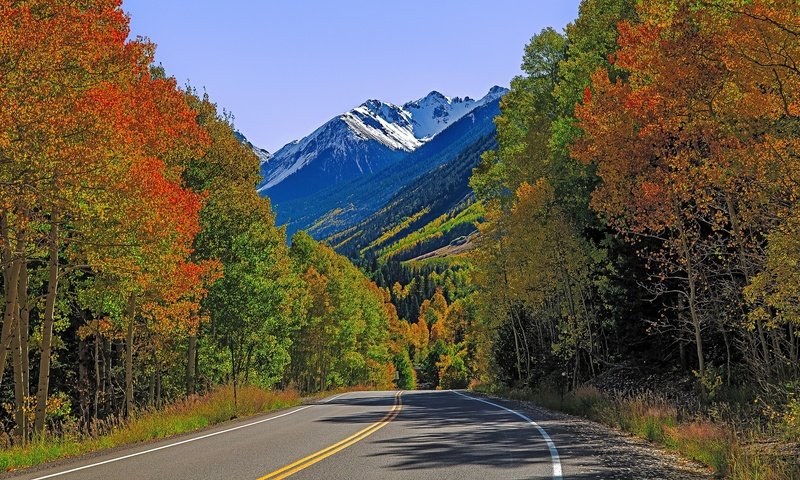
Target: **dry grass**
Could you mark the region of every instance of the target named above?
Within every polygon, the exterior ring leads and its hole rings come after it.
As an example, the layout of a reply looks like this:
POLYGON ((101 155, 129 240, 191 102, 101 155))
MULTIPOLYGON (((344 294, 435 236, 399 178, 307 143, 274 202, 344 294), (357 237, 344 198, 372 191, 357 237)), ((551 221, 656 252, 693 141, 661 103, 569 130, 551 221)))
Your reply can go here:
POLYGON ((233 391, 229 386, 220 387, 204 395, 195 395, 177 401, 160 410, 142 410, 130 419, 112 418, 97 422, 86 431, 80 431, 74 426, 23 446, 14 446, 0 451, 0 471, 9 471, 38 465, 59 459, 150 440, 159 439, 200 429, 236 418, 241 418, 297 405, 306 400, 352 391, 371 390, 371 386, 359 385, 319 393, 304 400, 296 390, 269 391, 253 386, 245 386, 237 388, 237 400, 234 406, 233 391))
POLYGON ((697 418, 682 420, 674 406, 666 401, 651 395, 645 395, 634 398, 612 398, 593 387, 585 387, 564 395, 548 390, 533 392, 529 390, 511 389, 481 386, 477 390, 513 399, 531 401, 544 407, 587 418, 646 439, 713 468, 718 475, 737 480, 772 480, 800 478, 800 467, 797 461, 799 452, 766 446, 763 437, 752 432, 738 432, 730 425, 713 422, 709 419, 697 418))
POLYGON ((233 419, 293 406, 302 402, 299 393, 293 390, 279 391, 268 391, 250 386, 238 388, 237 401, 234 406, 232 387, 222 387, 204 395, 195 395, 176 402, 159 411, 148 410, 140 412, 130 420, 112 419, 99 422, 91 427, 89 433, 80 433, 76 429, 66 430, 56 437, 52 435, 24 446, 16 446, 0 451, 0 469, 8 471, 37 465, 58 459, 110 448, 161 438, 192 431, 233 419))

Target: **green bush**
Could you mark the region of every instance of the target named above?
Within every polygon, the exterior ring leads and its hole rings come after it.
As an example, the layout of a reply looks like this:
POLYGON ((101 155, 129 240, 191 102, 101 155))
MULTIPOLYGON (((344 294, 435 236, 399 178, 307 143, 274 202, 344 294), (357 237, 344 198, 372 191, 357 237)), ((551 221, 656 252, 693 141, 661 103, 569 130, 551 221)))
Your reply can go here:
POLYGON ((396 382, 397 388, 405 390, 412 390, 416 388, 416 375, 414 370, 407 350, 404 350, 394 356, 394 363, 398 377, 396 382))
POLYGON ((466 388, 469 382, 469 378, 467 368, 462 358, 457 355, 447 355, 442 357, 439 363, 440 367, 439 375, 440 387, 444 389, 459 389, 466 388))

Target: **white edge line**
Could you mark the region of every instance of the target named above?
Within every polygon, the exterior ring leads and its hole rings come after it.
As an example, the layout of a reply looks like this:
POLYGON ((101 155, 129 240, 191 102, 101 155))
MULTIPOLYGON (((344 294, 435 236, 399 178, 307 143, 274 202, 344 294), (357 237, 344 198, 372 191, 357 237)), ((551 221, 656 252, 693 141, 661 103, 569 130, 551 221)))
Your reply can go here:
MULTIPOLYGON (((31 479, 34 480, 42 480, 72 473, 94 467, 103 465, 146 454, 173 447, 222 434, 256 425, 293 414, 311 407, 315 405, 312 404, 301 407, 291 411, 242 425, 215 432, 169 444, 119 457, 63 471, 31 479)), ((345 392, 329 398, 318 403, 328 403, 350 392, 345 392)))
POLYGON ((495 403, 479 398, 470 396, 454 390, 449 391, 463 397, 477 401, 499 408, 515 415, 521 418, 537 429, 539 433, 545 441, 550 453, 553 473, 552 478, 556 480, 562 479, 562 469, 559 455, 556 446, 547 432, 537 423, 525 415, 516 411, 495 403))

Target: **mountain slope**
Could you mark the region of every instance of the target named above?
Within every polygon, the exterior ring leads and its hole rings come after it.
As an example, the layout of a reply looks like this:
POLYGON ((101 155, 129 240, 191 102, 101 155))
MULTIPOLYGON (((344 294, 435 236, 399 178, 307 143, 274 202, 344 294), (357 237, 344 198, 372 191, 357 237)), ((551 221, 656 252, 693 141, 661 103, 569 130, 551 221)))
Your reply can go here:
POLYGON ((445 163, 425 173, 393 195, 383 207, 354 226, 330 236, 326 240, 340 252, 352 258, 360 256, 392 257, 396 260, 406 260, 447 245, 457 238, 469 235, 475 231, 474 221, 482 217, 482 210, 474 202, 474 196, 469 186, 469 179, 483 152, 496 148, 496 141, 493 134, 487 134, 445 163))
POLYGON ((325 238, 354 226, 385 206, 393 196, 421 177, 440 166, 448 163, 486 137, 494 135, 495 129, 493 119, 499 112, 499 98, 496 98, 474 109, 450 125, 423 145, 388 167, 380 171, 363 175, 316 192, 308 196, 288 200, 284 198, 275 202, 278 222, 287 225, 288 234, 300 229, 307 229, 315 238, 325 238))
POLYGON ((262 165, 269 161, 272 155, 265 149, 257 147, 250 142, 242 133, 238 131, 234 131, 234 136, 243 144, 252 150, 258 157, 261 165, 262 165))
POLYGON ((416 101, 406 103, 401 107, 376 100, 371 100, 331 120, 301 140, 289 144, 279 150, 261 167, 263 180, 258 189, 261 194, 270 196, 275 204, 293 200, 316 194, 322 190, 361 176, 375 173, 392 164, 429 142, 441 132, 475 109, 495 101, 506 92, 504 88, 493 87, 485 97, 478 101, 468 98, 449 98, 435 91, 416 101))

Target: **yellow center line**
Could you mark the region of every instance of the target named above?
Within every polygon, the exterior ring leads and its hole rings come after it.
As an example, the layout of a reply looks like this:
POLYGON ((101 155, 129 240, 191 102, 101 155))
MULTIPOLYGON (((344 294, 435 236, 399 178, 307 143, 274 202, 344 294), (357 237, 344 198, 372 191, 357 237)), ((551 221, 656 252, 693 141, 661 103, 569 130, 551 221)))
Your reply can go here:
POLYGON ((372 434, 382 428, 398 416, 402 408, 401 391, 398 391, 395 395, 395 403, 391 410, 379 421, 332 445, 312 454, 307 456, 257 479, 258 480, 277 480, 286 478, 330 456, 354 444, 372 434))

